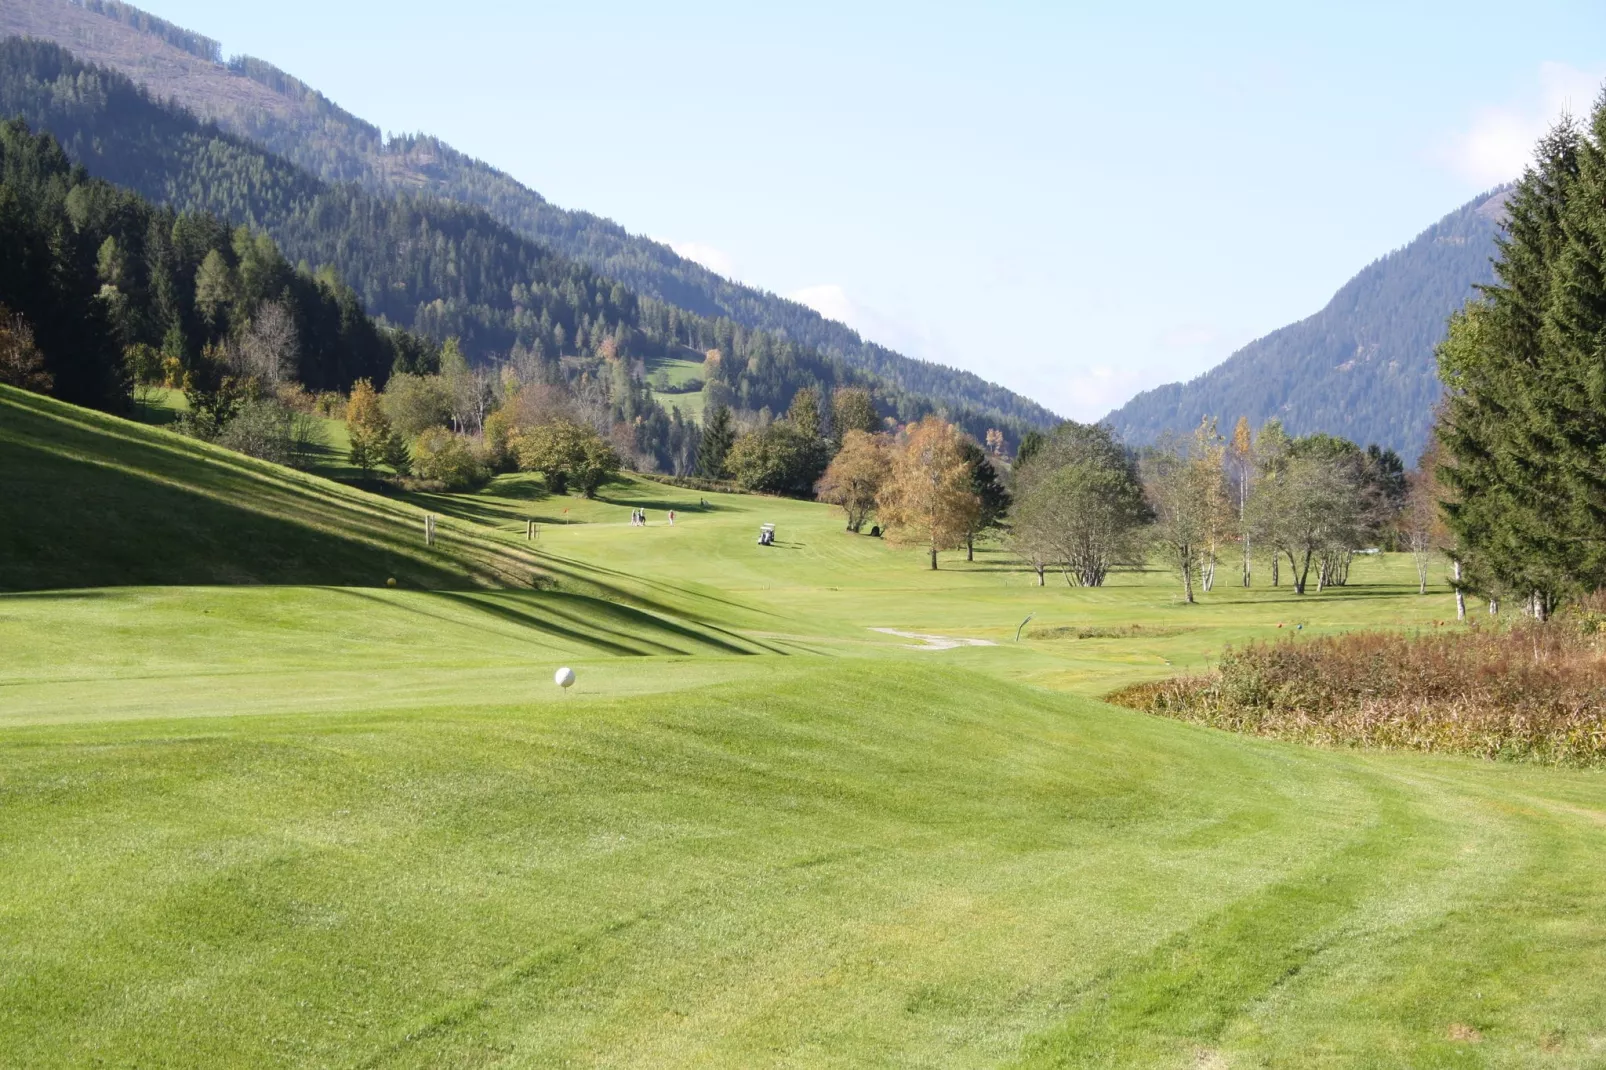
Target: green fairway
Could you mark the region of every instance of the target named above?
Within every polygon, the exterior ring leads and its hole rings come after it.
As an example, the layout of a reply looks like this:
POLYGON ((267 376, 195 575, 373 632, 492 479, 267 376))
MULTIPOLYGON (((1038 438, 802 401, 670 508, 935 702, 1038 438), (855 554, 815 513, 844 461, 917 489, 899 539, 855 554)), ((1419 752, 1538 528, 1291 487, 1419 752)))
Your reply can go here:
POLYGON ((1225 576, 1192 607, 1165 571, 1118 573, 1106 589, 1043 586, 991 544, 926 570, 921 552, 843 531, 839 513, 811 503, 688 491, 630 477, 590 500, 548 497, 537 478, 504 475, 476 495, 372 494, 247 460, 144 427, 0 388, 0 492, 9 509, 0 557, 0 856, 0 1066, 600 1066, 1591 1067, 1606 1059, 1606 783, 1601 774, 1433 757, 1311 749, 1153 718, 1098 701, 1111 688, 1205 664, 1232 641, 1364 627, 1433 627, 1454 614, 1447 592, 1420 598, 1404 557, 1358 559, 1350 586, 1304 597, 1225 576), (423 513, 442 517, 438 546, 422 547, 423 513), (579 672, 572 692, 551 683, 561 664, 579 672), (777 546, 756 545, 764 522, 777 524, 777 546))

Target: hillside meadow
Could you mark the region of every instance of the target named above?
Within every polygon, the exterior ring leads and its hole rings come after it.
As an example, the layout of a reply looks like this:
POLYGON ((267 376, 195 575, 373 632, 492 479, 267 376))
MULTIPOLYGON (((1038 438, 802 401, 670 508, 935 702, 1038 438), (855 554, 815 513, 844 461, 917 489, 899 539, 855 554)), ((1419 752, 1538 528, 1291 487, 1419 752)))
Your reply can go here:
POLYGON ((1210 666, 1228 643, 1367 628, 1434 628, 1453 612, 1448 594, 1418 597, 1408 559, 1362 559, 1348 587, 1307 595, 1221 585, 1190 607, 1167 572, 1124 572, 1099 591, 1036 583, 995 546, 926 571, 920 553, 844 532, 838 514, 816 504, 682 490, 631 476, 591 500, 550 497, 532 476, 504 476, 474 495, 377 494, 236 457, 164 432, 0 388, 0 822, 0 1064, 24 1066, 1098 1066, 1596 1066, 1605 1058, 1606 786, 1599 773, 1459 758, 1330 749, 1231 734, 1104 704, 1114 688, 1210 666), (438 515, 443 538, 422 546, 423 515, 438 515), (558 665, 578 670, 571 693, 551 684, 558 665), (777 524, 777 546, 755 544, 764 522, 777 524), (948 647, 916 635, 992 643, 948 647))

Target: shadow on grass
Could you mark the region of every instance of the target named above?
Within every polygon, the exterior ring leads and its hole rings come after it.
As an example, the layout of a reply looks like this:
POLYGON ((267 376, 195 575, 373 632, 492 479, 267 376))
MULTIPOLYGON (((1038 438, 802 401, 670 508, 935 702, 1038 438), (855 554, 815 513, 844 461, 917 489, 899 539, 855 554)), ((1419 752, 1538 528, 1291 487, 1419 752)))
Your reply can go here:
POLYGON ((623 585, 599 579, 598 574, 622 578, 678 594, 687 599, 727 606, 739 611, 762 617, 775 617, 775 613, 711 594, 707 589, 695 589, 662 581, 650 581, 629 573, 596 565, 583 564, 551 554, 543 554, 542 563, 547 570, 573 586, 600 592, 597 597, 605 603, 645 609, 653 614, 688 619, 734 643, 745 643, 770 653, 787 654, 785 650, 726 628, 708 616, 683 607, 671 606, 660 600, 645 596, 623 585))
MULTIPOLYGON (((633 629, 666 632, 697 645, 711 646, 723 654, 752 655, 754 651, 723 638, 699 632, 672 619, 667 619, 627 605, 590 599, 580 595, 560 594, 546 597, 582 602, 582 608, 590 610, 592 619, 587 622, 592 627, 603 627, 598 618, 624 618, 620 623, 633 629)), ((511 623, 548 630, 559 627, 536 616, 528 608, 506 604, 502 597, 490 593, 442 592, 440 597, 492 614, 511 623)), ((695 649, 678 648, 667 643, 636 636, 636 642, 658 649, 639 653, 680 654, 687 655, 698 653, 695 649)), ((624 648, 623 644, 607 639, 584 639, 576 640, 624 648)), ((543 602, 544 608, 556 612, 556 606, 550 602, 543 602)))
MULTIPOLYGON (((496 609, 479 603, 470 598, 443 591, 425 592, 431 597, 467 605, 471 610, 511 621, 521 628, 525 628, 586 647, 591 647, 616 656, 648 656, 661 653, 683 654, 692 652, 673 649, 662 644, 647 644, 661 648, 656 650, 643 647, 634 647, 610 638, 524 613, 496 609)), ((429 611, 416 604, 383 598, 376 594, 348 588, 329 588, 340 593, 457 627, 465 627, 502 638, 508 637, 506 632, 488 625, 467 623, 458 617, 429 611)))

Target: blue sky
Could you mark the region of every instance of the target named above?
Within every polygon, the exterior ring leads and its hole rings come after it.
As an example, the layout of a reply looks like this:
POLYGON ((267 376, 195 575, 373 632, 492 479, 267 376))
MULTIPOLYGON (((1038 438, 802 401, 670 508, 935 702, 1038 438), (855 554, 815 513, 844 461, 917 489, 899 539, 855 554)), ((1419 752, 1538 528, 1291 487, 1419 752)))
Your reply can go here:
POLYGON ((1563 106, 1586 111, 1606 71, 1606 6, 1592 3, 1430 4, 1046 5, 631 3, 372 2, 145 0, 139 6, 288 70, 389 132, 427 131, 507 171, 561 206, 588 209, 671 244, 734 278, 803 300, 904 352, 971 369, 1078 419, 1096 419, 1140 389, 1200 373, 1249 340, 1317 310, 1348 277, 1477 193, 1519 173, 1528 145, 1563 106))

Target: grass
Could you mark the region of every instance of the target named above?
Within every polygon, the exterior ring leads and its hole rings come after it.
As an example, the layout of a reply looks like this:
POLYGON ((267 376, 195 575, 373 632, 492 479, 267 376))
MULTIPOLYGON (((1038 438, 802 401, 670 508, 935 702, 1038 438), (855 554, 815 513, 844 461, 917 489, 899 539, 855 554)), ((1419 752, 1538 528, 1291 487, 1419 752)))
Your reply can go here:
POLYGON ((308 583, 378 586, 393 578, 408 586, 532 585, 540 574, 535 558, 522 548, 486 537, 469 525, 442 524, 436 549, 423 546, 423 511, 157 429, 0 387, 0 498, 9 504, 8 520, 0 531, 0 591, 121 584, 308 583))
MULTIPOLYGON (((106 542, 68 533, 48 569, 31 544, 0 543, 0 566, 37 588, 0 596, 0 1065, 222 1066, 1595 1066, 1606 1051, 1605 783, 1599 774, 1431 756, 1328 750, 1232 734, 1111 707, 1099 694, 1210 662, 1229 641, 1432 624, 1450 596, 1417 597, 1408 559, 1359 561, 1351 587, 1317 595, 1223 587, 1184 607, 1165 572, 1125 573, 1106 589, 1038 588, 993 548, 929 573, 917 553, 847 532, 823 506, 625 481, 593 501, 546 498, 535 480, 504 476, 476 495, 378 497, 276 470, 269 473, 156 432, 0 391, 0 444, 6 471, 59 457, 61 481, 181 487, 377 554, 386 519, 436 511, 461 539, 420 560, 452 581, 393 590, 327 578, 313 584, 200 586, 160 577, 104 578, 106 542), (479 585, 474 562, 501 554, 532 560, 553 590, 479 585), (874 627, 987 639, 998 645, 922 652, 874 627), (581 683, 566 695, 549 682, 557 664, 575 665, 581 683), (756 546, 758 523, 778 524, 779 546, 756 546)), ((169 574, 218 572, 240 545, 213 531, 258 523, 226 511, 197 513, 169 537, 169 574)))

